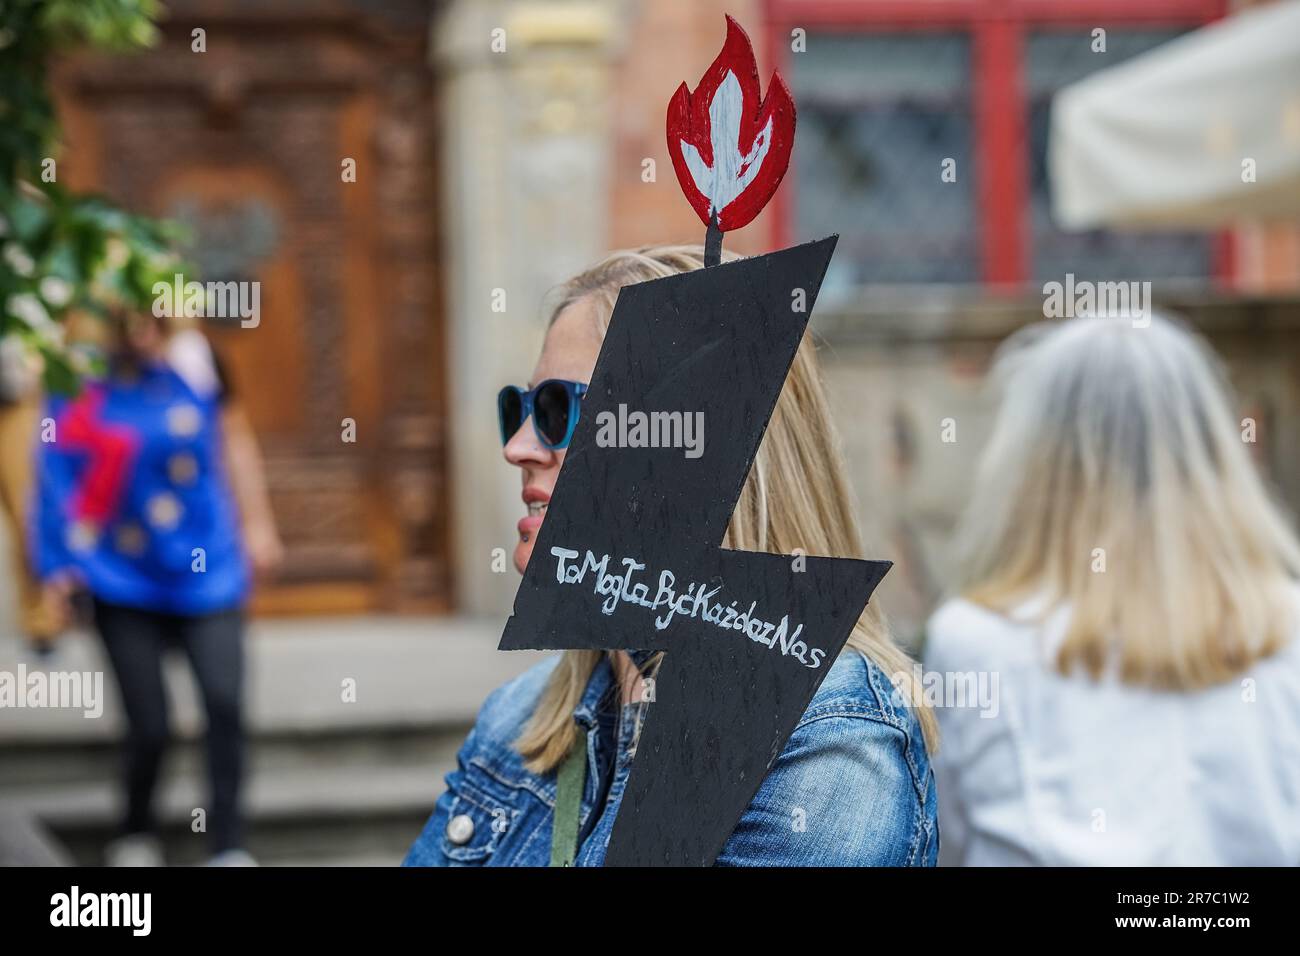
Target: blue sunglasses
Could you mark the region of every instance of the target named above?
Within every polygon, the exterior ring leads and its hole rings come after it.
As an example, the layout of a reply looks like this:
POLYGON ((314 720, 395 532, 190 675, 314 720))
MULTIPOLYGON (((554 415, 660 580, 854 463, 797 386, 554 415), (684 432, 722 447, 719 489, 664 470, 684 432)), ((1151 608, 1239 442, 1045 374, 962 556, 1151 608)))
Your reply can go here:
POLYGON ((516 433, 525 420, 531 416, 538 439, 550 450, 566 449, 576 428, 581 400, 589 387, 586 383, 557 379, 547 379, 528 391, 508 384, 498 393, 498 409, 503 446, 516 433))

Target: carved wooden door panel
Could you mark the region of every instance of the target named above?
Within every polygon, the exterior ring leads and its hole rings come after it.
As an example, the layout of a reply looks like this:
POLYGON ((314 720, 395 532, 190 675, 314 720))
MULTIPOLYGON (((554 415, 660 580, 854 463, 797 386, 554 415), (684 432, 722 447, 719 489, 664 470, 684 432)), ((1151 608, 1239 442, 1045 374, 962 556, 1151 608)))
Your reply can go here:
POLYGON ((437 268, 434 82, 426 66, 427 4, 333 5, 325 12, 289 3, 281 10, 199 0, 171 4, 163 42, 147 55, 77 59, 59 65, 57 85, 66 135, 61 171, 76 187, 101 189, 132 208, 182 221, 192 235, 188 255, 206 280, 259 282, 260 312, 257 327, 241 327, 237 320, 208 322, 212 338, 252 419, 266 456, 272 495, 289 554, 278 581, 258 592, 261 611, 310 612, 446 608, 450 599, 444 405, 437 268), (206 53, 191 50, 191 23, 206 28, 206 53), (343 173, 353 160, 356 181, 343 173))

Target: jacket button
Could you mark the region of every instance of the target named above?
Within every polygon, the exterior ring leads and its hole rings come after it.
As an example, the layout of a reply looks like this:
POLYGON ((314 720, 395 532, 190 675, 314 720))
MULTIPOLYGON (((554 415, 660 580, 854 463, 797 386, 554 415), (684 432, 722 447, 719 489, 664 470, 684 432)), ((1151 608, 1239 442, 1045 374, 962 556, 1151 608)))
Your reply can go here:
POLYGON ((451 843, 459 846, 468 843, 472 837, 475 829, 474 821, 470 816, 463 814, 452 816, 446 827, 446 837, 451 843))

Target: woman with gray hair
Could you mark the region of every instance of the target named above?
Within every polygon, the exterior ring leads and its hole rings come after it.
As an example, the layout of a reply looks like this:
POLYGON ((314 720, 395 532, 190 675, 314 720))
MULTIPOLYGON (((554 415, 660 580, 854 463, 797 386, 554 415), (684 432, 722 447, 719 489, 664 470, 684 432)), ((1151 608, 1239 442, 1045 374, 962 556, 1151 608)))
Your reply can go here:
POLYGON ((994 369, 1004 397, 959 536, 958 593, 929 619, 926 662, 930 671, 997 676, 997 708, 940 708, 944 747, 936 762, 944 862, 969 865, 1300 864, 1300 614, 1300 546, 1288 520, 1271 501, 1246 452, 1224 381, 1209 349, 1176 322, 1155 315, 1148 326, 1114 318, 1083 318, 1028 330, 1008 342, 994 369))

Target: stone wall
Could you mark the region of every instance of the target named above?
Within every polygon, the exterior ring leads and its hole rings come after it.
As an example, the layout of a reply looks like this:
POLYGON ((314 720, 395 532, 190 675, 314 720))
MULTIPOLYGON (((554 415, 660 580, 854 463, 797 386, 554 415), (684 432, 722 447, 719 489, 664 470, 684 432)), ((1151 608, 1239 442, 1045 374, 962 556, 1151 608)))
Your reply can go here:
MULTIPOLYGON (((995 301, 954 296, 928 304, 914 300, 864 301, 814 312, 813 327, 820 338, 823 367, 863 518, 868 553, 897 563, 878 592, 901 640, 915 642, 925 617, 947 590, 952 574, 951 532, 967 500, 970 477, 992 426, 996 397, 984 378, 998 344, 1015 329, 1042 319, 1041 298, 995 301), (944 419, 953 418, 955 442, 943 441, 944 419)), ((1300 513, 1300 304, 1298 297, 1244 298, 1203 294, 1192 297, 1169 295, 1157 305, 1186 316, 1205 335, 1226 364, 1236 394, 1239 415, 1257 420, 1257 440, 1250 450, 1293 516, 1300 513)))

